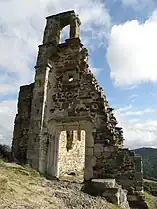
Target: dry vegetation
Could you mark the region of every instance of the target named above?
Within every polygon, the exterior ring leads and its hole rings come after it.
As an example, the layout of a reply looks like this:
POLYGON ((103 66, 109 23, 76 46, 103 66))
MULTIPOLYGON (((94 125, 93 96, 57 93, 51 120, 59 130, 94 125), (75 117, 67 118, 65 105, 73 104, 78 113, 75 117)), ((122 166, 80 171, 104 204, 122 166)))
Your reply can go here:
POLYGON ((64 181, 55 181, 57 180, 50 181, 39 175, 39 173, 27 166, 24 167, 16 164, 6 163, 2 161, 0 163, 0 209, 44 209, 99 209, 119 209, 115 206, 106 202, 105 199, 98 197, 93 197, 80 191, 82 185, 77 183, 71 183, 64 181))

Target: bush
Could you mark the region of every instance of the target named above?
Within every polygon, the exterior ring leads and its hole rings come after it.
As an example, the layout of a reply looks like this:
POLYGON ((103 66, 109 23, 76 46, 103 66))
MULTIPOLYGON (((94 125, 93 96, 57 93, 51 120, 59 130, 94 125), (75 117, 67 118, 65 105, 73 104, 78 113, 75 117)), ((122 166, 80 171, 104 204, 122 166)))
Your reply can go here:
POLYGON ((157 182, 154 182, 150 181, 148 182, 144 182, 144 191, 146 191, 148 193, 154 195, 152 196, 157 196, 157 182))
POLYGON ((0 144, 0 158, 1 156, 4 160, 11 161, 11 149, 8 145, 4 145, 0 144))

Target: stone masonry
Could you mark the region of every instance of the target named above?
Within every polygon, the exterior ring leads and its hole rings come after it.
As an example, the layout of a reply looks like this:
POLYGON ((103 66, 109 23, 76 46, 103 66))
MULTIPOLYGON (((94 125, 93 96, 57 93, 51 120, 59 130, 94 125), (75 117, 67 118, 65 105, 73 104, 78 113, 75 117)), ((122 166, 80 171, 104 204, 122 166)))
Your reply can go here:
POLYGON ((59 142, 59 148, 60 146, 59 153, 58 161, 59 167, 59 172, 61 176, 67 175, 69 174, 82 175, 84 170, 85 156, 85 138, 83 132, 81 135, 81 140, 78 140, 78 138, 77 131, 72 131, 73 133, 72 138, 68 140, 67 134, 69 133, 66 131, 62 131, 61 134, 59 142))
POLYGON ((124 141, 122 128, 118 127, 116 118, 114 117, 113 110, 109 105, 103 90, 99 85, 88 64, 88 51, 83 45, 80 40, 80 20, 74 11, 70 11, 47 17, 47 22, 44 33, 43 42, 39 47, 39 51, 35 68, 36 69, 35 82, 32 84, 20 87, 18 107, 18 112, 15 119, 15 123, 12 146, 12 152, 14 157, 21 163, 28 163, 34 168, 45 174, 54 177, 59 177, 66 174, 83 172, 85 182, 94 179, 115 179, 117 183, 121 185, 123 189, 127 190, 127 195, 129 203, 133 205, 139 204, 144 202, 143 195, 143 189, 142 162, 141 157, 135 155, 132 151, 123 148, 123 141, 124 141), (70 26, 69 39, 66 39, 64 43, 60 43, 62 29, 69 24, 70 26), (80 135, 84 130, 84 136, 80 135))

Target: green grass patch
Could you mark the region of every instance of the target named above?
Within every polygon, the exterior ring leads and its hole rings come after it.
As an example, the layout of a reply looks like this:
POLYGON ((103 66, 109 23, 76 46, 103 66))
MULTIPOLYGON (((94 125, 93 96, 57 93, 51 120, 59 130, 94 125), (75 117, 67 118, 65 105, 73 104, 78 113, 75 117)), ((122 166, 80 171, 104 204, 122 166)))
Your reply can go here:
POLYGON ((155 181, 145 181, 144 184, 144 191, 145 191, 150 194, 154 196, 157 196, 157 182, 155 181))
POLYGON ((145 192, 145 196, 146 200, 147 203, 149 208, 152 209, 157 209, 157 197, 155 197, 145 192))

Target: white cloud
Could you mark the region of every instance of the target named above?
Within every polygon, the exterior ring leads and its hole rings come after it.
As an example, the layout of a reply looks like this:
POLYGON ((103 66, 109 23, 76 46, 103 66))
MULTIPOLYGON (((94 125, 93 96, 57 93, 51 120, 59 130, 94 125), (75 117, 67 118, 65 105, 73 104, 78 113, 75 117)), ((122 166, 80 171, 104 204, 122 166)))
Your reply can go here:
POLYGON ((133 85, 129 86, 123 87, 123 90, 132 90, 138 87, 136 86, 138 85, 133 85))
POLYGON ((157 49, 157 14, 155 11, 148 20, 143 23, 141 23, 137 20, 128 21, 123 24, 118 25, 114 25, 111 30, 111 34, 107 51, 107 60, 110 67, 111 73, 110 71, 111 77, 117 85, 129 85, 138 84, 142 82, 157 82, 157 69, 156 71, 157 61, 156 57, 157 49))
POLYGON ((140 115, 144 115, 150 113, 154 111, 157 111, 156 109, 147 109, 136 111, 129 112, 128 110, 132 108, 130 105, 129 107, 127 107, 121 108, 115 111, 115 116, 116 116, 120 126, 123 127, 124 135, 125 139, 125 146, 130 148, 147 147, 157 147, 157 128, 156 130, 157 124, 157 120, 153 120, 149 119, 148 120, 144 120, 140 118, 140 115), (131 118, 127 116, 132 116, 132 118, 131 118))
POLYGON ((131 105, 123 108, 119 108, 116 112, 122 116, 134 116, 139 115, 137 116, 142 115, 143 115, 147 113, 150 113, 157 112, 157 108, 146 108, 142 110, 129 110, 133 108, 132 107, 131 105))
POLYGON ((4 101, 0 102, 0 144, 10 144, 12 137, 12 132, 14 124, 14 118, 16 111, 16 101, 14 100, 10 100, 12 101, 4 101))
MULTIPOLYGON (((29 0, 25 1, 17 0, 8 0, 3 1, 1 0, 0 3, 0 64, 0 92, 1 96, 7 95, 8 99, 11 94, 18 94, 19 86, 25 84, 32 82, 34 75, 34 67, 36 60, 38 45, 41 44, 44 27, 46 22, 45 17, 50 15, 68 10, 75 10, 80 17, 82 23, 81 28, 82 42, 88 47, 96 45, 97 46, 106 39, 110 26, 110 16, 104 4, 101 0, 81 0, 77 3, 71 0, 29 0)), ((13 111, 14 106, 10 106, 10 102, 1 101, 0 106, 0 138, 7 141, 12 134, 12 126, 15 115, 15 111, 10 112, 4 111, 4 105, 13 111), (2 112, 2 107, 3 109, 3 115, 2 112)))
POLYGON ((137 96, 138 95, 134 94, 130 96, 129 97, 129 98, 133 104, 136 100, 137 98, 137 96))

